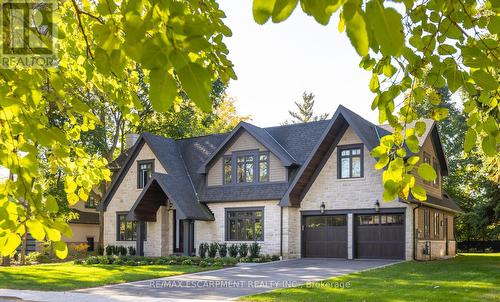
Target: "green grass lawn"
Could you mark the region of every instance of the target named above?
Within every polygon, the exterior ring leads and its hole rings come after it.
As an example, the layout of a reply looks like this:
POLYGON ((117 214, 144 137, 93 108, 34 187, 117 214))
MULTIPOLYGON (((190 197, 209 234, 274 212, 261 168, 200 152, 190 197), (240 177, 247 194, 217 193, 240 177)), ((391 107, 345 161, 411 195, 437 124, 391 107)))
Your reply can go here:
POLYGON ((213 269, 209 267, 202 268, 197 266, 173 265, 119 266, 121 265, 76 265, 71 262, 63 263, 35 265, 30 266, 0 267, 0 288, 40 290, 49 291, 60 291, 99 286, 148 279, 164 277, 188 273, 198 272, 213 269))
POLYGON ((454 301, 500 301, 500 253, 494 254, 466 254, 460 255, 453 259, 428 262, 406 262, 378 269, 346 275, 328 280, 331 287, 305 286, 278 290, 242 298, 246 301, 379 301, 454 301), (350 288, 335 288, 334 282, 350 282, 350 288))

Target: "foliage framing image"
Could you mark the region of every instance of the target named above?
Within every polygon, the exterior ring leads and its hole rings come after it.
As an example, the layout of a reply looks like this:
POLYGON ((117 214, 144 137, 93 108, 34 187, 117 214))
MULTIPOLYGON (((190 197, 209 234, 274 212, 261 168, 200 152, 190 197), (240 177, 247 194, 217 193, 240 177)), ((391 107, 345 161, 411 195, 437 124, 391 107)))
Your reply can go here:
MULTIPOLYGON (((223 39, 231 35, 231 31, 222 21, 225 16, 216 1, 96 0, 66 0, 57 2, 57 12, 49 20, 57 29, 57 33, 29 27, 30 33, 43 40, 56 39, 57 67, 42 69, 0 69, 0 165, 9 171, 9 178, 0 184, 0 249, 2 257, 12 255, 29 233, 38 241, 52 241, 56 256, 65 258, 68 250, 61 236, 71 237, 71 230, 60 212, 61 203, 47 188, 49 180, 63 180, 64 202, 72 205, 81 200, 87 200, 92 189, 103 181, 110 181, 108 161, 98 153, 90 152, 82 145, 80 137, 102 123, 83 100, 90 95, 96 96, 96 103, 117 108, 131 124, 138 123, 142 105, 138 97, 140 82, 139 68, 144 71, 144 82, 148 87, 148 96, 154 110, 162 112, 182 103, 180 95, 185 95, 206 113, 212 110, 210 93, 213 81, 220 80, 224 83, 236 78, 223 39)), ((384 200, 396 198, 426 200, 426 191, 415 183, 414 169, 424 180, 433 180, 437 175, 432 167, 420 161, 418 137, 425 133, 425 124, 419 119, 426 117, 439 121, 446 118, 448 111, 442 104, 436 89, 446 86, 453 92, 459 91, 470 98, 464 105, 468 124, 464 145, 465 154, 476 149, 489 157, 492 175, 498 175, 499 59, 498 35, 500 31, 500 1, 438 0, 419 1, 302 0, 254 0, 253 5, 254 20, 260 24, 285 21, 297 7, 323 25, 328 25, 333 14, 339 15, 338 30, 347 35, 354 49, 360 56, 360 66, 373 74, 368 86, 375 94, 371 109, 379 111, 379 123, 389 122, 395 134, 382 137, 380 145, 371 152, 378 160, 375 168, 383 170, 384 200), (429 104, 428 116, 421 116, 415 109, 417 103, 429 104)))

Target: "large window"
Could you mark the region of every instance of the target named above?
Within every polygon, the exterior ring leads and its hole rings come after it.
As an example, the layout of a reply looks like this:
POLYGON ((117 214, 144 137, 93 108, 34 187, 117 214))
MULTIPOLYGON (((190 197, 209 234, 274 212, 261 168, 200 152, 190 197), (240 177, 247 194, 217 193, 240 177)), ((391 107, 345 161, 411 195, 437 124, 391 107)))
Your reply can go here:
POLYGON ((231 155, 227 155, 223 157, 223 168, 222 172, 223 182, 224 185, 231 184, 239 184, 263 182, 270 182, 270 157, 269 152, 260 152, 257 150, 251 150, 249 151, 242 151, 236 152, 231 155))
POLYGON ((144 188, 148 182, 151 177, 154 170, 154 161, 152 160, 149 160, 145 161, 139 161, 138 164, 138 188, 144 188))
MULTIPOLYGON (((424 152, 423 153, 423 162, 428 164, 431 165, 431 157, 428 153, 424 152)), ((424 180, 423 179, 424 184, 430 185, 431 183, 431 182, 424 180)))
POLYGON ((254 180, 254 161, 255 157, 251 155, 246 155, 244 156, 238 156, 237 159, 237 182, 240 183, 246 183, 253 182, 254 180))
POLYGON ((338 178, 344 179, 353 178, 359 178, 363 177, 363 152, 362 145, 357 145, 355 146, 344 146, 338 148, 338 167, 339 165, 338 174, 338 178))
POLYGON ((91 194, 88 199, 85 203, 85 208, 91 209, 95 209, 96 207, 96 201, 95 199, 91 194))
MULTIPOLYGON (((117 241, 135 241, 137 238, 137 222, 135 221, 127 221, 126 217, 128 213, 118 213, 117 216, 117 241)), ((143 229, 144 231, 144 240, 146 240, 146 229, 145 225, 143 229)))
POLYGON ((226 240, 231 241, 261 241, 264 239, 263 208, 247 208, 245 209, 226 209, 226 240))
POLYGON ((440 234, 440 217, 439 213, 435 213, 434 216, 434 236, 435 238, 439 238, 440 234))

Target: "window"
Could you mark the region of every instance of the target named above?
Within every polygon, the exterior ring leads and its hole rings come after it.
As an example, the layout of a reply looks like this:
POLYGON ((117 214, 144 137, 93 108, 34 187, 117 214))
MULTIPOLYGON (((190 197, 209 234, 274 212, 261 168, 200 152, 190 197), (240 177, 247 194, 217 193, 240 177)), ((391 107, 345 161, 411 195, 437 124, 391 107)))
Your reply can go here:
POLYGON ((153 166, 154 162, 153 160, 149 160, 145 161, 138 161, 138 188, 144 188, 148 182, 152 175, 154 168, 153 166))
POLYGON ((224 184, 228 184, 232 183, 232 159, 229 155, 228 157, 224 157, 223 162, 223 168, 224 184))
POLYGON ((93 196, 89 196, 88 200, 86 201, 84 207, 85 205, 85 208, 91 209, 95 209, 96 207, 96 201, 94 197, 93 196))
POLYGON ((435 213, 434 216, 434 235, 435 237, 439 237, 440 235, 440 217, 439 213, 435 213))
POLYGON ((354 147, 350 147, 346 146, 338 148, 338 167, 339 165, 338 174, 338 178, 344 179, 353 178, 359 178, 363 177, 363 150, 361 144, 354 147))
POLYGON ((237 159, 237 182, 240 183, 246 183, 253 182, 254 180, 254 156, 252 155, 247 155, 243 156, 238 156, 237 159))
POLYGON ((436 187, 439 187, 439 166, 437 161, 434 157, 433 162, 433 167, 437 175, 436 179, 433 181, 433 185, 436 187))
MULTIPOLYGON (((425 163, 426 163, 430 165, 431 165, 431 158, 429 154, 425 152, 423 154, 424 159, 423 157, 424 164, 425 163)), ((430 185, 431 183, 431 182, 424 180, 423 179, 424 184, 430 185)))
POLYGON ((427 239, 430 237, 430 211, 428 210, 424 210, 424 238, 427 239))
MULTIPOLYGON (((137 239, 137 222, 135 221, 127 221, 126 219, 127 213, 121 213, 117 214, 117 241, 133 241, 137 239)), ((144 231, 144 240, 146 240, 146 229, 145 225, 143 229, 144 231)))
POLYGON ((261 153, 259 156, 259 182, 268 182, 269 180, 269 154, 267 153, 261 153))
POLYGON ((226 240, 231 241, 261 241, 264 239, 263 224, 263 208, 255 209, 226 209, 226 240))
POLYGON ((359 225, 378 225, 380 222, 380 216, 378 215, 360 215, 359 218, 359 225))

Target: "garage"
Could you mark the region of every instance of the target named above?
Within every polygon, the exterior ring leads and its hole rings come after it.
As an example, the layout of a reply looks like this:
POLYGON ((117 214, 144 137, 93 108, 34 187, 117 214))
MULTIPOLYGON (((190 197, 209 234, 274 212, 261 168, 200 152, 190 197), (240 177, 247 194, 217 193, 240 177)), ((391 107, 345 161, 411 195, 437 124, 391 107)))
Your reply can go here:
POLYGON ((361 215, 355 215, 355 230, 354 234, 355 248, 355 258, 381 259, 404 259, 405 233, 404 214, 363 214, 361 215))
POLYGON ((316 216, 303 216, 303 254, 305 257, 324 258, 347 258, 347 219, 346 215, 320 215, 316 216))

